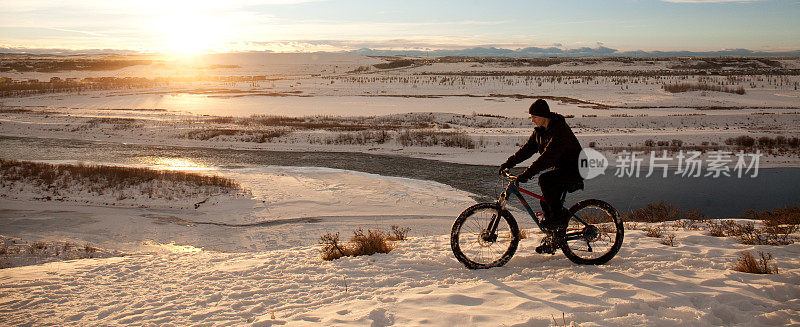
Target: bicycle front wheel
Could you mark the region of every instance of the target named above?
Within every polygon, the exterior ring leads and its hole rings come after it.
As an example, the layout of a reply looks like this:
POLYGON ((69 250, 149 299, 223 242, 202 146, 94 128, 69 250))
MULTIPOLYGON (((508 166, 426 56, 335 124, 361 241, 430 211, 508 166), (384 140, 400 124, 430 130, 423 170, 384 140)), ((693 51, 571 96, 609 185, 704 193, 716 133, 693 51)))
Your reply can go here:
POLYGON ((571 216, 566 229, 560 236, 560 247, 567 258, 573 262, 578 264, 597 265, 606 263, 613 258, 622 246, 624 235, 624 229, 623 224, 616 210, 609 204, 601 200, 591 199, 578 202, 569 209, 571 216))
POLYGON ((460 214, 454 223, 451 232, 451 247, 456 259, 470 269, 483 269, 502 266, 509 261, 516 251, 519 241, 519 230, 516 222, 510 212, 501 208, 495 203, 480 203, 470 207, 460 214), (491 223, 497 219, 497 228, 492 232, 491 223))

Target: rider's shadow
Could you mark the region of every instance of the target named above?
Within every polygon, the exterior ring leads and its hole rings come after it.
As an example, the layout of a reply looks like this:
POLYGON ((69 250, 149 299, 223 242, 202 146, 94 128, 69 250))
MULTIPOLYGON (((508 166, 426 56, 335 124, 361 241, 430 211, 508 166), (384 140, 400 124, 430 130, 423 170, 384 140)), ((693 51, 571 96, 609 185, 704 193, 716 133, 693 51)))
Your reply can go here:
POLYGON ((537 298, 527 294, 515 288, 508 285, 502 281, 498 280, 495 276, 488 275, 480 276, 480 278, 487 282, 491 283, 499 289, 521 298, 532 302, 536 302, 540 303, 545 306, 550 307, 563 312, 570 312, 574 310, 574 308, 570 306, 560 303, 549 301, 541 298, 537 298))

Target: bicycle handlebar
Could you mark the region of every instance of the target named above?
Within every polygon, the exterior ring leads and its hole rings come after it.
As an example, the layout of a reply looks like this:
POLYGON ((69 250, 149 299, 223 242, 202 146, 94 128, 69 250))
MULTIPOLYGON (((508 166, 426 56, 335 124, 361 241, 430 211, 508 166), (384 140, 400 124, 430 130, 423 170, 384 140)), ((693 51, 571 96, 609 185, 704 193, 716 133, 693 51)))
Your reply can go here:
POLYGON ((509 173, 510 171, 509 169, 505 169, 502 171, 502 175, 507 178, 511 180, 512 180, 516 181, 517 177, 517 176, 512 175, 509 173))

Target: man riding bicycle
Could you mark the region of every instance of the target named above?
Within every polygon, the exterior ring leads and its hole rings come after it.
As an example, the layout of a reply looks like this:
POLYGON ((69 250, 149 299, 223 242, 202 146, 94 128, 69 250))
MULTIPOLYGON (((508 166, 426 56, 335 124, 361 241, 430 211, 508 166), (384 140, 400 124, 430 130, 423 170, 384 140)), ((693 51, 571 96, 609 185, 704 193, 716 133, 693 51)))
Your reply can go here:
MULTIPOLYGON (((513 167, 529 158, 536 152, 540 153, 539 157, 521 174, 516 179, 521 183, 525 183, 537 174, 547 169, 553 168, 541 174, 538 181, 544 200, 540 202, 544 212, 544 218, 540 224, 543 229, 551 231, 564 227, 568 217, 566 210, 561 202, 561 197, 566 191, 576 187, 582 188, 582 178, 578 169, 579 155, 582 149, 578 140, 566 122, 564 116, 551 112, 545 100, 539 98, 529 108, 530 118, 536 127, 528 140, 515 154, 511 156, 500 167, 500 172, 513 167)), ((548 242, 537 248, 537 252, 552 252, 548 242)))

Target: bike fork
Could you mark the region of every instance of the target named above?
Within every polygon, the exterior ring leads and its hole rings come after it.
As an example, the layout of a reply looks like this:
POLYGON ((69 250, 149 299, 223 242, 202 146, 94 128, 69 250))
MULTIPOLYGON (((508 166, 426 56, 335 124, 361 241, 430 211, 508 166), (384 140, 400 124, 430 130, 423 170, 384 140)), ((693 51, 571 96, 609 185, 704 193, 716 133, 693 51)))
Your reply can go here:
POLYGON ((489 222, 489 225, 487 226, 487 230, 491 235, 495 235, 501 218, 500 214, 504 209, 508 195, 505 191, 501 196, 497 203, 498 203, 499 209, 498 213, 492 215, 492 217, 489 222))

